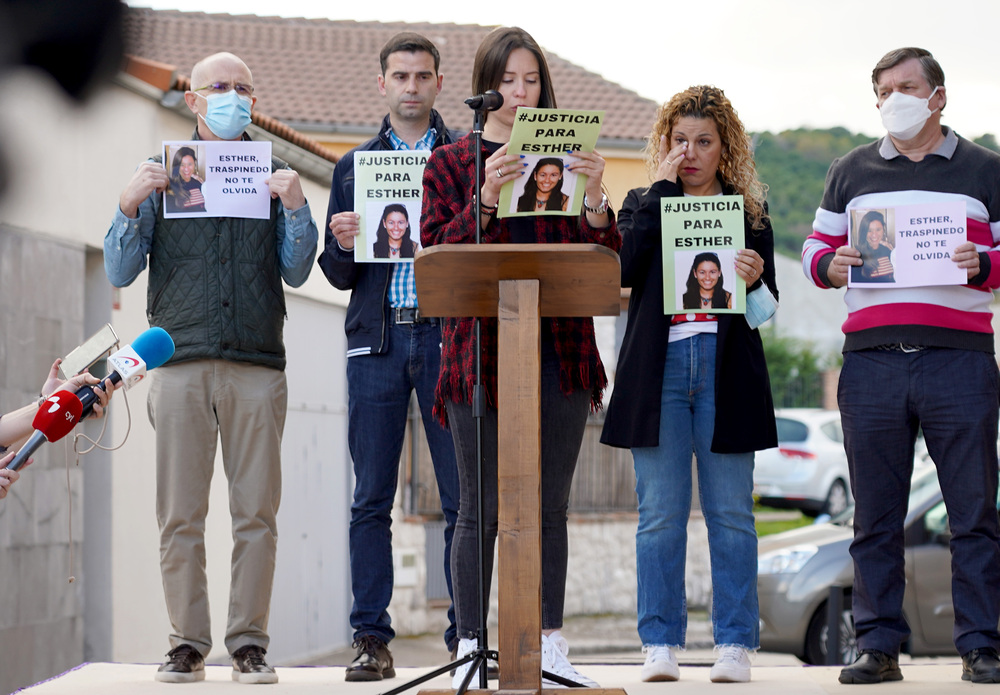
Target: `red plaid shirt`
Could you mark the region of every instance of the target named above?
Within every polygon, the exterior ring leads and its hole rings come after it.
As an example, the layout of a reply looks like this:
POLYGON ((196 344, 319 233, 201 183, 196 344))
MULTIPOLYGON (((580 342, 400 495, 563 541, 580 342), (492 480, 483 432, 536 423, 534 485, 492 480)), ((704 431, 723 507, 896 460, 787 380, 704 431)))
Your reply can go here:
MULTIPOLYGON (((422 247, 450 243, 475 243, 474 175, 475 154, 472 136, 468 135, 456 143, 437 148, 428 161, 423 177, 424 193, 420 230, 422 247)), ((599 410, 607 377, 597 349, 592 318, 549 318, 555 349, 560 359, 560 388, 566 394, 581 389, 592 391, 592 407, 599 410)), ((471 404, 475 379, 474 318, 447 319, 443 322, 441 370, 435 396, 434 415, 445 422, 444 406, 448 400, 471 404)), ((585 216, 537 216, 532 218, 537 243, 598 243, 618 252, 623 244, 613 214, 609 211, 611 225, 601 229, 591 228, 585 216)), ((497 319, 482 318, 483 375, 488 406, 497 408, 497 319)), ((511 243, 508 221, 494 218, 482 232, 481 243, 511 243)), ((483 148, 483 162, 490 153, 483 148)))

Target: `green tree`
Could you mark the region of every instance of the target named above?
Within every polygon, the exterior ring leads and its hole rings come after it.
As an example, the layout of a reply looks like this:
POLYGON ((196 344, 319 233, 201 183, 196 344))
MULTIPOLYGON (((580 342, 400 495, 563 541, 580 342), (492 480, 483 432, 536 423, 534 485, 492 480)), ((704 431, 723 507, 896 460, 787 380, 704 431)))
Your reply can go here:
POLYGON ((973 142, 996 152, 1000 152, 1000 143, 999 145, 996 138, 992 133, 987 133, 977 138, 973 138, 973 142))
POLYGON ((841 127, 822 130, 806 129, 789 130, 774 134, 767 132, 754 134, 755 160, 760 179, 769 186, 768 201, 775 237, 775 251, 794 257, 800 255, 803 240, 811 231, 816 210, 822 199, 826 173, 834 159, 845 154, 857 146, 872 142, 872 137, 852 133, 841 127))
MULTIPOLYGON (((801 252, 802 242, 812 231, 812 222, 823 195, 826 174, 832 162, 858 146, 873 142, 873 137, 853 133, 841 127, 826 129, 794 129, 774 134, 767 132, 753 134, 754 156, 760 180, 769 185, 768 204, 775 236, 775 251, 797 258, 801 252)), ((1000 152, 1000 145, 994 135, 987 133, 972 141, 991 150, 1000 152)))
POLYGON ((764 348, 775 407, 822 407, 823 391, 823 373, 835 360, 818 354, 810 343, 793 338, 777 336, 772 328, 765 328, 763 338, 764 348))

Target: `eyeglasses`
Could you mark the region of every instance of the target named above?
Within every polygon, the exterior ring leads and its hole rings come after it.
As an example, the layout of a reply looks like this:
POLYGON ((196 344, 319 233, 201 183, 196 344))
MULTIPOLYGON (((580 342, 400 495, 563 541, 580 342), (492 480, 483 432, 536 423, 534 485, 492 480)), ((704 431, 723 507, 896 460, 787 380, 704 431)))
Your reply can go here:
POLYGON ((206 90, 213 94, 220 94, 225 93, 231 90, 235 90, 237 95, 245 97, 252 97, 254 89, 253 85, 238 83, 214 82, 207 85, 191 90, 196 92, 206 90))

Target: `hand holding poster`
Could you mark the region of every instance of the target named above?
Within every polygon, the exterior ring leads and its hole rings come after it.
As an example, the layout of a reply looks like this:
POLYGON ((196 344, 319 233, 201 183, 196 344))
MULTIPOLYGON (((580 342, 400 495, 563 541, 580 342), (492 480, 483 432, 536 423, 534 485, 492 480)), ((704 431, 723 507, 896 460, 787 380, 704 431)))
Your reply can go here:
POLYGON ((663 264, 664 314, 697 313, 745 313, 745 285, 735 271, 737 251, 744 247, 744 230, 743 197, 736 195, 698 197, 661 197, 661 219, 663 264))
POLYGON ((430 151, 384 151, 358 152, 355 156, 355 210, 360 216, 360 230, 354 248, 355 262, 412 262, 419 245, 419 225, 422 202, 422 176, 430 151))
POLYGON ((847 286, 876 288, 945 285, 960 285, 968 282, 967 272, 952 261, 953 250, 967 240, 965 203, 953 202, 907 205, 884 208, 860 208, 848 210, 850 227, 849 244, 860 251, 863 265, 851 267, 847 286))
POLYGON ((500 218, 518 216, 541 215, 577 215, 581 213, 587 177, 575 174, 566 167, 575 161, 567 152, 576 151, 592 152, 596 145, 604 115, 604 111, 591 111, 560 109, 545 109, 521 107, 517 112, 508 147, 507 153, 521 155, 525 173, 518 180, 506 183, 501 189, 497 214, 500 218))
POLYGON ((163 145, 163 160, 170 182, 162 201, 165 218, 194 217, 231 217, 265 219, 270 217, 270 191, 266 182, 271 176, 271 143, 243 141, 165 141, 163 145))

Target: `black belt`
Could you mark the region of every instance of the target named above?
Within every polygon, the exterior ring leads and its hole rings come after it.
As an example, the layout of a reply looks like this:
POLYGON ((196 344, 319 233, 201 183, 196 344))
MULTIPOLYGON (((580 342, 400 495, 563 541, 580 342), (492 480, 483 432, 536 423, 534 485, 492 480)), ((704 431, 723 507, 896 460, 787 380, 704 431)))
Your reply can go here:
POLYGON ((925 350, 926 346, 921 346, 903 343, 893 343, 874 346, 872 349, 880 351, 888 351, 910 353, 925 350))
POLYGON ((413 307, 390 307, 390 319, 392 323, 401 325, 427 323, 430 324, 436 324, 439 320, 435 317, 425 317, 420 315, 419 308, 413 307))

